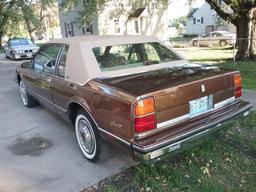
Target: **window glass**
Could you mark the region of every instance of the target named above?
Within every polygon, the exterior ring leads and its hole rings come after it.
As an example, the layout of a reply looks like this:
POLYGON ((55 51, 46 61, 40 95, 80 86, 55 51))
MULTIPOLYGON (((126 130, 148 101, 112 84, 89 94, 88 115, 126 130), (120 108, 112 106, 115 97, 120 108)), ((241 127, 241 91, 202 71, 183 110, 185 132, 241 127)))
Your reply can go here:
POLYGON ((31 41, 28 39, 13 39, 9 41, 9 46, 14 46, 29 45, 33 45, 32 41, 31 41))
POLYGON ((33 61, 34 70, 35 69, 41 71, 43 71, 49 74, 54 74, 56 61, 58 54, 60 50, 61 46, 60 44, 51 44, 53 45, 48 45, 42 48, 36 55, 33 61))
POLYGON ((220 37, 223 36, 219 33, 212 33, 212 37, 220 37))
POLYGON ((60 58, 58 69, 57 73, 58 75, 59 76, 64 78, 65 77, 65 73, 66 59, 69 47, 67 46, 65 46, 65 47, 60 58))
POLYGON ((131 44, 121 45, 109 46, 99 47, 93 48, 94 54, 98 62, 99 66, 102 71, 110 71, 122 69, 142 66, 159 64, 161 63, 168 62, 181 59, 173 52, 160 44, 156 42, 146 43, 131 44))
POLYGON ((209 37, 210 37, 210 34, 207 34, 203 36, 204 38, 209 37))

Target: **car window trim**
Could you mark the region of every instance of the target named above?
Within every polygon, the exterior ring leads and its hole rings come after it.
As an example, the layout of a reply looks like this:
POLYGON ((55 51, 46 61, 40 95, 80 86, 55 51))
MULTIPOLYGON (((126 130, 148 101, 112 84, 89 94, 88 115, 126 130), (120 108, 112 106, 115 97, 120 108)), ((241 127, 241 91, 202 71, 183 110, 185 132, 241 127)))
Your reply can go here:
POLYGON ((61 79, 65 79, 65 74, 64 77, 60 76, 59 77, 58 70, 60 62, 60 59, 66 47, 69 48, 69 45, 67 44, 62 44, 62 48, 61 48, 60 52, 56 61, 57 66, 55 68, 55 74, 54 72, 55 76, 56 77, 57 77, 61 79))
POLYGON ((60 45, 60 48, 57 55, 56 60, 55 66, 53 74, 48 73, 43 70, 42 70, 38 73, 46 74, 44 75, 52 76, 54 77, 56 73, 56 65, 59 60, 60 52, 61 52, 63 48, 63 44, 61 43, 47 43, 43 45, 42 45, 38 51, 35 55, 32 62, 32 68, 35 69, 34 66, 34 58, 39 54, 41 50, 50 45, 60 45))

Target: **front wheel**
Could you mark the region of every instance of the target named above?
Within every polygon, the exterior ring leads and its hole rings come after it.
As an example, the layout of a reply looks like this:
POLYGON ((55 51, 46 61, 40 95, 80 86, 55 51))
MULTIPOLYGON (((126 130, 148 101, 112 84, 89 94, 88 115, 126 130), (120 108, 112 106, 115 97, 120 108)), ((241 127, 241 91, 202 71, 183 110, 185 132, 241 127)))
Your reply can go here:
POLYGON ((76 116, 75 123, 75 128, 77 141, 81 151, 85 157, 87 159, 92 162, 96 162, 98 160, 100 152, 100 136, 97 128, 93 121, 89 118, 87 114, 84 110, 80 110, 77 114, 76 116))
POLYGON ((21 79, 20 82, 20 87, 19 85, 20 89, 20 93, 22 100, 22 101, 24 105, 25 106, 29 108, 34 106, 35 104, 36 106, 36 103, 27 92, 26 86, 25 85, 23 81, 21 79))
POLYGON ((199 46, 198 45, 198 41, 193 41, 192 45, 195 47, 199 46))

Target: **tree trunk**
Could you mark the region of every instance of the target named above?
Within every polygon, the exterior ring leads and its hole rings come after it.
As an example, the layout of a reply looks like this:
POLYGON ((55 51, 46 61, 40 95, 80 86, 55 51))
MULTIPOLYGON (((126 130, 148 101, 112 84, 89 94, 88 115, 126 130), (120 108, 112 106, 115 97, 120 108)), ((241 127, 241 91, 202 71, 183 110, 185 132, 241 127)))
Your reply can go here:
POLYGON ((26 16, 25 16, 23 12, 23 18, 24 18, 28 33, 29 33, 30 38, 33 43, 35 43, 35 40, 33 34, 33 30, 31 26, 30 22, 26 16))
POLYGON ((33 31, 29 28, 31 26, 27 27, 28 28, 28 32, 30 36, 31 41, 34 43, 35 43, 35 39, 33 35, 33 31))
POLYGON ((250 34, 251 28, 251 22, 250 18, 249 13, 243 14, 245 13, 241 13, 240 17, 237 20, 237 25, 236 23, 237 31, 237 38, 236 45, 238 48, 238 50, 235 57, 237 61, 238 60, 244 60, 249 58, 250 38, 249 40, 248 37, 250 37, 251 33, 250 34))
POLYGON ((251 38, 249 52, 249 56, 251 60, 256 60, 256 9, 254 9, 256 8, 252 9, 251 16, 252 20, 251 31, 251 38))
POLYGON ((2 42, 3 38, 3 33, 0 33, 0 48, 4 46, 2 45, 3 41, 2 42))

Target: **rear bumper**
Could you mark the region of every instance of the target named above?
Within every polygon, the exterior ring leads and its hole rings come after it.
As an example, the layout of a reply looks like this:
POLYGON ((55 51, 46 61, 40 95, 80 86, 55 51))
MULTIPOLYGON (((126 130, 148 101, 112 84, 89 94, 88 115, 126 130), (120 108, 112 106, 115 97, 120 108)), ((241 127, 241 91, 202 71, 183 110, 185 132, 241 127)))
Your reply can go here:
POLYGON ((191 146, 192 143, 196 141, 200 140, 204 137, 213 133, 217 132, 226 128, 233 123, 236 119, 244 117, 248 115, 252 107, 249 103, 241 101, 241 103, 239 109, 235 112, 231 114, 226 116, 223 118, 200 127, 196 128, 192 131, 186 133, 182 135, 172 138, 166 140, 157 144, 145 147, 137 146, 136 144, 132 144, 132 147, 134 151, 135 155, 141 159, 147 160, 156 158, 167 153, 185 149, 187 145, 191 146))

